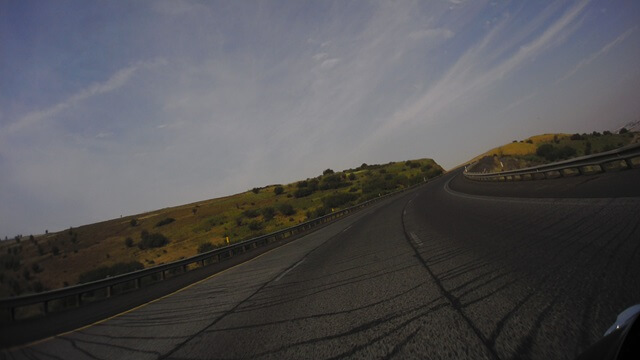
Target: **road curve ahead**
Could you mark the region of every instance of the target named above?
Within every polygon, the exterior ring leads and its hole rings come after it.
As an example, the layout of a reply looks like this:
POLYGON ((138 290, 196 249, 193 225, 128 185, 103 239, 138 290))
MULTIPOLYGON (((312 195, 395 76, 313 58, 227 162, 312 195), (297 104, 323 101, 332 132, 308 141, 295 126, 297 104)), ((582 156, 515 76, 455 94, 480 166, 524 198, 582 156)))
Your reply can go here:
MULTIPOLYGON (((172 295, 103 322, 41 342, 4 351, 5 358, 143 359, 332 358, 535 359, 572 359, 598 339, 624 308, 640 301, 640 195, 631 191, 628 197, 560 198, 563 194, 550 192, 555 198, 505 197, 463 193, 465 186, 473 186, 453 172, 419 188, 383 202, 172 295)), ((543 187, 563 186, 563 180, 550 180, 543 187)), ((640 171, 632 170, 615 176, 637 177, 640 171)))

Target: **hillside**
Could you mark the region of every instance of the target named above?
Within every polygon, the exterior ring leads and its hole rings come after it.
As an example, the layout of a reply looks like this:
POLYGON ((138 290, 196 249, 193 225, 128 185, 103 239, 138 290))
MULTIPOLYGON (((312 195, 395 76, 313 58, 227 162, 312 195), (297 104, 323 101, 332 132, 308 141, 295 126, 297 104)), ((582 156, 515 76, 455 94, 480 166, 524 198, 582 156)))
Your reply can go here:
POLYGON ((623 128, 617 133, 612 133, 608 131, 601 133, 595 131, 590 134, 546 134, 534 136, 520 141, 515 141, 493 149, 476 157, 471 161, 478 163, 469 171, 480 172, 495 172, 511 170, 587 155, 611 150, 640 141, 640 133, 629 131, 623 128))
POLYGON ((58 288, 181 259, 226 244, 227 239, 232 243, 281 229, 378 196, 419 183, 442 173, 443 169, 430 158, 381 165, 366 165, 338 172, 327 169, 318 177, 283 185, 271 185, 234 195, 149 212, 69 229, 64 231, 34 236, 25 236, 0 242, 0 298, 58 288))

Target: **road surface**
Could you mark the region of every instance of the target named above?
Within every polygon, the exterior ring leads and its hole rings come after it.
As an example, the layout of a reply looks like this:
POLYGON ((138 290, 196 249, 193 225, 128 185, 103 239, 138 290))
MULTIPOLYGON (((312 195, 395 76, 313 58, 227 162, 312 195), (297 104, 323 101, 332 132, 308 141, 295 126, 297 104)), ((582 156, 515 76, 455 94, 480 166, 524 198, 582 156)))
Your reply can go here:
POLYGON ((464 179, 455 172, 365 210, 166 297, 88 327, 25 346, 5 350, 1 355, 9 359, 165 359, 316 358, 320 359, 353 358, 512 359, 572 359, 601 337, 620 311, 640 301, 640 176, 638 169, 616 174, 512 184, 477 184, 464 179))

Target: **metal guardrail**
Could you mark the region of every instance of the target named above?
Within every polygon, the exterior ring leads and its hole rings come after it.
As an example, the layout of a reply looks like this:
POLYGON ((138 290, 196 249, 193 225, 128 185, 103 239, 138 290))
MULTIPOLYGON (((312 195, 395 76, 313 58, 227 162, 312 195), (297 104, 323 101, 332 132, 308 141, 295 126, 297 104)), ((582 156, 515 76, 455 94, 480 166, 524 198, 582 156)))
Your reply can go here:
POLYGON ((626 146, 614 150, 538 166, 508 171, 487 173, 469 172, 478 162, 473 163, 466 167, 463 173, 465 177, 472 180, 485 181, 519 181, 549 179, 582 175, 590 175, 605 172, 616 171, 640 167, 640 143, 626 146))
POLYGON ((55 301, 62 301, 73 306, 65 306, 65 308, 81 306, 85 303, 94 302, 84 298, 86 294, 94 296, 93 292, 105 290, 104 298, 111 298, 114 294, 114 287, 128 285, 124 292, 143 287, 143 278, 149 280, 153 283, 165 280, 167 274, 182 273, 187 272, 190 265, 197 264, 203 267, 209 264, 218 263, 252 249, 290 238, 295 235, 308 233, 312 229, 330 222, 394 195, 404 192, 422 184, 422 182, 413 186, 381 196, 351 207, 322 216, 288 228, 216 249, 184 259, 104 279, 40 293, 24 295, 10 298, 0 299, 0 309, 8 313, 8 322, 16 321, 16 309, 41 304, 41 312, 45 315, 54 311, 49 304, 55 301))

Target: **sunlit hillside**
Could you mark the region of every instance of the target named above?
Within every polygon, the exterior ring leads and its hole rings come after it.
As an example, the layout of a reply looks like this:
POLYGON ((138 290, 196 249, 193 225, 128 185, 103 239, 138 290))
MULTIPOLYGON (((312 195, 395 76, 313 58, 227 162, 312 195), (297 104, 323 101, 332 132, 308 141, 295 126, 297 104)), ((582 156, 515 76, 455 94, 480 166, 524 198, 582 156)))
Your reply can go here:
POLYGON ((594 132, 587 134, 549 134, 537 135, 520 141, 516 141, 494 148, 474 158, 471 162, 478 162, 471 171, 482 172, 491 172, 511 170, 548 163, 560 160, 608 151, 637 142, 640 138, 637 132, 623 130, 619 133, 613 133, 606 131, 602 133, 594 132))
POLYGON ((0 296, 4 297, 62 287, 136 269, 169 262, 194 255, 226 244, 227 237, 231 243, 278 230, 375 197, 422 182, 441 173, 443 169, 430 158, 380 165, 364 165, 337 173, 327 169, 318 177, 285 185, 273 185, 249 190, 243 193, 106 221, 42 235, 17 237, 0 243, 0 296))

